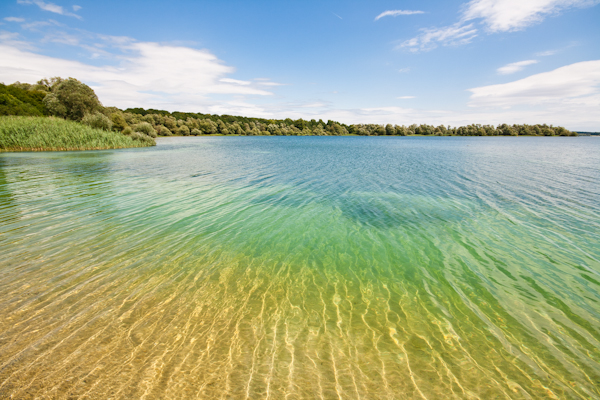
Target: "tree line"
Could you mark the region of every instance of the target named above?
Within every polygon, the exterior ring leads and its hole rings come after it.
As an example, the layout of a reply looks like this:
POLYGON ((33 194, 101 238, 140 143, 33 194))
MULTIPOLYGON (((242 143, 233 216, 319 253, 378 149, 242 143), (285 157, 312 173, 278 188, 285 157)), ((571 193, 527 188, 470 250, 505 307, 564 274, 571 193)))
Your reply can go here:
POLYGON ((293 120, 289 118, 282 120, 196 113, 174 112, 153 109, 133 108, 122 110, 115 107, 104 107, 90 87, 73 78, 65 79, 57 77, 49 79, 43 79, 34 84, 16 82, 9 85, 0 84, 0 115, 21 115, 42 116, 49 115, 80 122, 95 128, 117 131, 135 137, 142 135, 152 137, 178 135, 184 136, 213 135, 301 135, 328 136, 354 135, 367 136, 405 136, 414 135, 437 136, 574 136, 578 134, 564 128, 545 124, 529 125, 512 125, 502 124, 497 126, 474 124, 457 127, 439 125, 415 124, 408 126, 401 125, 357 124, 347 125, 336 121, 308 120, 301 119, 293 120))

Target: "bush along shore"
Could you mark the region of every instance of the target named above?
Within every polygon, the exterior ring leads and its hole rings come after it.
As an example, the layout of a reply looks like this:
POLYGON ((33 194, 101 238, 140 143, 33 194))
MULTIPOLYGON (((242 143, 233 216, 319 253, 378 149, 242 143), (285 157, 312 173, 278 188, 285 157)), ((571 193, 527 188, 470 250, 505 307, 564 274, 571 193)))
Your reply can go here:
POLYGON ((529 125, 512 125, 502 124, 497 126, 474 124, 458 127, 426 125, 428 124, 404 126, 388 124, 359 124, 347 125, 335 121, 309 120, 298 119, 272 120, 224 115, 219 116, 207 114, 175 112, 171 113, 167 111, 160 110, 135 108, 112 114, 113 122, 122 126, 131 126, 135 127, 144 122, 150 124, 158 136, 238 135, 298 135, 331 136, 356 135, 363 136, 409 136, 413 135, 428 136, 577 136, 576 132, 570 131, 563 127, 557 127, 545 124, 529 125))
POLYGON ((53 151, 76 150, 95 150, 155 146, 156 131, 144 124, 137 129, 117 129, 109 117, 114 111, 110 108, 103 107, 93 90, 88 86, 73 78, 53 78, 40 80, 36 85, 17 82, 11 85, 0 84, 0 151, 53 151))
MULTIPOLYGON (((124 147, 132 147, 156 145, 154 140, 157 136, 242 135, 308 135, 323 136, 336 135, 385 136, 407 136, 411 135, 434 136, 577 136, 576 132, 546 124, 528 125, 512 125, 502 124, 497 126, 474 124, 458 127, 426 125, 428 124, 404 126, 388 124, 358 124, 348 125, 334 121, 291 119, 281 120, 195 113, 171 112, 153 109, 133 108, 122 110, 115 107, 103 107, 92 89, 74 78, 63 79, 58 78, 44 79, 34 84, 16 82, 10 85, 0 84, 0 116, 51 116, 77 122, 82 130, 84 126, 107 132, 116 133, 126 138, 124 147)), ((73 136, 69 141, 73 149, 96 148, 83 142, 77 142, 78 138, 89 137, 83 134, 73 136)), ((37 149, 57 149, 61 147, 49 143, 37 149)), ((0 149, 13 149, 0 142, 0 149)), ((98 143, 110 143, 107 139, 98 143)))
POLYGON ((153 139, 145 135, 140 134, 124 135, 118 132, 108 131, 95 128, 75 122, 53 117, 38 117, 4 116, 0 119, 0 151, 54 151, 77 150, 93 150, 110 149, 151 146, 155 144, 153 139))

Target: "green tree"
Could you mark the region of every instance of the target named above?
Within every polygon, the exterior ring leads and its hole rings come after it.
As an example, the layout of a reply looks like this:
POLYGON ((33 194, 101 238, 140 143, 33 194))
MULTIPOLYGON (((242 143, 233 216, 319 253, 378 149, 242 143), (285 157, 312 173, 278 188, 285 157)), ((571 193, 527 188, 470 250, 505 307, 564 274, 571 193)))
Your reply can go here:
POLYGON ((47 110, 43 103, 46 92, 35 90, 28 84, 16 82, 8 86, 0 83, 0 115, 12 115, 37 116, 48 115, 47 110))
POLYGON ((86 114, 91 113, 100 109, 101 105, 95 93, 90 87, 79 81, 73 78, 69 78, 51 86, 51 91, 44 99, 44 104, 50 113, 53 115, 72 120, 81 121, 86 114))
POLYGON ((188 136, 190 133, 190 129, 186 126, 188 125, 182 125, 178 128, 177 132, 178 134, 184 136, 188 136))
POLYGON ((299 119, 294 122, 294 126, 300 130, 302 130, 306 127, 306 123, 303 119, 299 119))
POLYGON ((392 124, 387 124, 385 128, 386 134, 387 135, 395 135, 396 131, 392 124))
POLYGON ((123 131, 128 125, 122 113, 119 112, 115 112, 111 114, 110 118, 112 122, 113 126, 113 129, 121 131, 123 131))
POLYGON ((175 118, 172 117, 172 116, 168 116, 164 118, 164 126, 171 130, 171 131, 177 128, 177 124, 175 118))
POLYGON ((196 129, 200 128, 199 127, 197 119, 189 117, 186 120, 186 124, 190 130, 196 129))
POLYGON ((396 135, 405 136, 407 135, 407 128, 404 126, 396 126, 396 135))
POLYGON ((163 125, 158 125, 156 128, 157 134, 160 136, 171 136, 172 134, 171 132, 168 128, 163 125))
POLYGON ((239 123, 237 121, 230 125, 229 129, 231 134, 235 134, 240 135, 244 133, 239 123))
POLYGON ((498 126, 497 130, 498 130, 500 135, 509 136, 517 136, 518 134, 514 129, 506 124, 502 124, 498 126))
POLYGON ((217 122, 217 128, 219 133, 225 135, 229 134, 229 130, 224 122, 220 119, 217 122))
POLYGON ((6 93, 0 93, 0 115, 4 115, 29 116, 41 116, 43 115, 40 111, 30 104, 25 103, 14 96, 10 94, 6 93))
POLYGON ((113 122, 105 115, 101 113, 96 111, 97 112, 86 114, 80 122, 91 127, 104 130, 109 131, 113 128, 113 122))
POLYGON ((209 119, 204 119, 199 121, 199 128, 203 133, 208 134, 213 134, 217 133, 217 126, 214 122, 209 119))
POLYGON ((48 92, 48 93, 52 91, 53 87, 57 86, 59 84, 64 81, 64 79, 60 77, 54 77, 50 78, 44 78, 38 81, 34 87, 37 90, 48 92))
POLYGON ((133 127, 134 132, 140 132, 151 137, 155 138, 157 137, 157 133, 156 131, 150 123, 146 122, 141 122, 133 127))

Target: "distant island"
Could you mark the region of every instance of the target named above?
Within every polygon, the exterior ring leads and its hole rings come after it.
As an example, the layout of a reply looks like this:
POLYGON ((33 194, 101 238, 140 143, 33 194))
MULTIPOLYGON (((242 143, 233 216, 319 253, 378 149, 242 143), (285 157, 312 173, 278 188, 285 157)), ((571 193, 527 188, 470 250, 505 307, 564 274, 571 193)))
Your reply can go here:
MULTIPOLYGON (((55 78, 43 79, 34 84, 16 82, 10 85, 0 84, 0 151, 72 150, 103 149, 149 146, 156 145, 154 138, 161 136, 197 136, 210 135, 341 136, 345 135, 376 136, 578 136, 577 132, 546 124, 528 125, 515 125, 501 124, 497 126, 474 124, 458 127, 426 125, 356 124, 348 125, 334 121, 291 119, 278 120, 225 115, 217 115, 136 108, 121 109, 103 106, 92 89, 75 78, 55 78)), ((580 132, 584 135, 597 134, 580 132)))

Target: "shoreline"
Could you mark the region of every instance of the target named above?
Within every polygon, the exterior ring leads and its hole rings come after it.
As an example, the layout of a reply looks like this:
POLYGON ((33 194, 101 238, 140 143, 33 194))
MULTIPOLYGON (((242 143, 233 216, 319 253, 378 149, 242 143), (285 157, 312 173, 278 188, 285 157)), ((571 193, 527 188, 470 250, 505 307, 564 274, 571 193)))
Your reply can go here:
POLYGON ((395 137, 399 138, 404 137, 450 137, 465 138, 469 137, 492 138, 498 138, 502 137, 511 138, 521 137, 546 138, 552 137, 556 138, 563 137, 592 137, 596 136, 600 137, 600 135, 566 135, 562 136, 558 135, 551 135, 547 136, 537 135, 472 135, 357 135, 353 134, 341 135, 250 135, 228 134, 203 134, 201 135, 180 135, 158 136, 154 139, 174 137, 222 137, 365 137, 378 138, 395 137))
MULTIPOLYGON (((516 138, 520 137, 527 138, 556 138, 567 137, 571 138, 578 137, 600 137, 600 135, 557 136, 546 136, 528 135, 506 136, 502 135, 490 136, 468 136, 446 135, 362 135, 239 135, 235 134, 233 135, 216 134, 212 135, 181 135, 159 136, 153 140, 172 138, 199 138, 222 137, 314 137, 330 138, 337 137, 390 138, 428 138, 439 138, 444 137, 467 138, 516 138)), ((146 146, 142 147, 136 146, 126 146, 124 147, 108 147, 86 148, 27 148, 23 147, 10 149, 0 149, 0 154, 5 153, 49 152, 64 152, 87 151, 119 150, 122 149, 136 149, 155 146, 146 146)))

